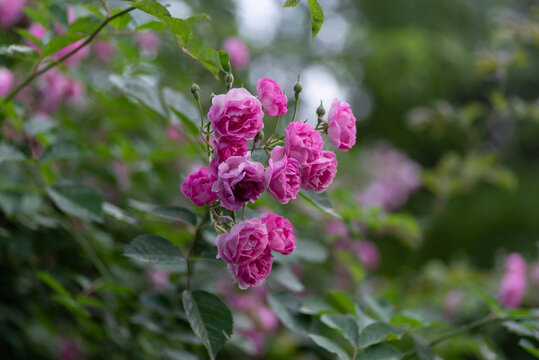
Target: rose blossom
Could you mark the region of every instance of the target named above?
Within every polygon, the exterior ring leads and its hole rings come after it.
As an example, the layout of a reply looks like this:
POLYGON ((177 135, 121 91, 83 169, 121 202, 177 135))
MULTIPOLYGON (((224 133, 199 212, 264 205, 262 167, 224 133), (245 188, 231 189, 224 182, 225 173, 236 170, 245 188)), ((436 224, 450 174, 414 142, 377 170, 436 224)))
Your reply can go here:
POLYGON ((260 283, 269 276, 272 268, 272 256, 270 248, 268 246, 264 251, 261 256, 250 262, 242 265, 228 265, 229 270, 236 280, 240 289, 246 289, 260 283))
POLYGON ((356 120, 352 112, 348 103, 344 102, 340 102, 336 99, 334 99, 331 105, 328 115, 328 135, 333 145, 342 151, 346 151, 354 145, 356 140, 356 120))
POLYGON ((526 283, 526 273, 527 265, 525 260, 519 253, 512 253, 507 256, 505 263, 506 271, 501 281, 499 293, 500 302, 504 307, 511 308, 517 308, 521 303, 523 297, 526 291, 527 284, 526 283))
POLYGON ((232 228, 229 233, 219 234, 216 239, 216 243, 218 250, 217 258, 221 258, 226 263, 230 265, 242 265, 250 263, 262 255, 268 246, 268 231, 265 224, 259 218, 252 218, 239 223, 232 228))
POLYGON ((139 48, 144 56, 152 57, 156 56, 159 51, 161 47, 161 40, 158 34, 154 32, 137 32, 135 35, 135 41, 139 47, 139 48))
POLYGON ((269 116, 274 117, 283 114, 287 113, 287 101, 286 97, 283 93, 279 84, 273 80, 269 78, 262 78, 257 81, 257 94, 260 101, 263 107, 264 112, 269 116))
POLYGON ((216 173, 218 168, 219 164, 225 161, 229 158, 233 156, 245 156, 249 149, 247 140, 243 139, 235 139, 226 137, 222 137, 218 139, 212 138, 212 145, 214 148, 214 156, 210 163, 210 169, 216 173))
POLYGON ((246 45, 240 38, 234 37, 230 37, 225 39, 223 43, 222 48, 229 54, 231 65, 238 70, 243 70, 247 68, 249 64, 249 54, 248 49, 246 45))
POLYGON ((112 42, 107 40, 100 40, 95 43, 94 47, 97 57, 101 62, 105 63, 109 63, 114 57, 116 53, 116 49, 112 42))
POLYGON ((327 234, 339 237, 343 237, 348 235, 348 229, 346 225, 343 221, 335 219, 330 219, 332 220, 327 221, 325 225, 325 231, 327 234))
POLYGON ((212 203, 217 200, 217 195, 212 191, 212 187, 216 179, 214 175, 209 170, 206 166, 199 169, 199 170, 188 175, 185 181, 181 186, 181 192, 196 205, 201 206, 212 203))
POLYGON ((238 156, 232 156, 219 165, 217 179, 212 189, 221 201, 222 206, 229 210, 235 211, 248 201, 255 202, 264 190, 263 175, 264 177, 264 169, 263 165, 257 162, 252 162, 247 160, 249 154, 244 157, 238 156))
POLYGON ((25 4, 25 0, 0 0, 0 28, 8 28, 16 24, 22 16, 23 12, 22 10, 25 4))
POLYGON ((325 191, 329 186, 335 177, 337 170, 337 161, 335 153, 328 151, 321 151, 319 157, 307 165, 302 167, 301 172, 301 177, 302 187, 306 190, 312 190, 318 193, 325 191))
MULTIPOLYGON (((27 30, 32 35, 36 38, 41 41, 44 35, 48 33, 48 30, 39 23, 32 23, 27 30)), ((23 40, 29 47, 33 48, 36 52, 40 54, 42 52, 41 51, 37 45, 33 42, 27 39, 23 40)))
POLYGON ((296 159, 287 157, 284 148, 280 146, 276 146, 271 152, 267 168, 264 175, 264 179, 268 193, 279 201, 280 203, 285 204, 291 199, 295 199, 299 191, 301 181, 299 165, 296 159))
POLYGON ((4 96, 8 95, 9 91, 10 91, 14 81, 13 76, 9 69, 5 67, 0 67, 0 96, 4 96))
POLYGON ((52 69, 45 74, 42 79, 42 82, 39 87, 39 90, 41 94, 40 99, 39 110, 46 114, 50 114, 55 111, 66 97, 70 87, 70 79, 68 78, 62 73, 56 69, 52 69))
POLYGON ((261 221, 266 225, 269 239, 269 246, 271 250, 279 252, 285 255, 292 253, 295 248, 295 238, 293 234, 293 228, 289 220, 274 213, 270 213, 261 217, 261 221))
POLYGON ((367 240, 363 240, 358 242, 353 242, 351 245, 352 249, 356 254, 361 261, 366 270, 370 271, 375 270, 378 266, 380 262, 380 254, 378 248, 375 244, 367 240))
POLYGON ((244 139, 248 140, 253 139, 258 132, 263 128, 263 114, 260 101, 243 88, 236 88, 228 91, 228 93, 215 96, 212 101, 212 105, 208 114, 208 117, 211 122, 217 138, 226 136, 232 139, 244 139))
POLYGON ((286 150, 286 154, 290 157, 296 159, 300 165, 305 165, 313 161, 318 158, 323 145, 323 141, 321 135, 309 124, 301 122, 291 122, 288 126, 284 133, 284 146, 286 150))

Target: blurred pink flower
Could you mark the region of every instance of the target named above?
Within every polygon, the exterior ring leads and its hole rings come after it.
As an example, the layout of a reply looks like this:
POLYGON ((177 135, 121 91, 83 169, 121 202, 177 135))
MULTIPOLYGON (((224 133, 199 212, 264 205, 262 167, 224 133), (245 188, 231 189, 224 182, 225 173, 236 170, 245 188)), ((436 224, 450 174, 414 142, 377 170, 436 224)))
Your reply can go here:
POLYGON ((0 97, 2 97, 8 95, 10 91, 14 81, 13 75, 9 69, 5 67, 0 67, 0 97))
POLYGON ((0 28, 8 28, 16 24, 21 18, 23 14, 22 10, 25 4, 25 0, 0 0, 0 28))
POLYGON ((339 237, 343 237, 348 235, 348 229, 346 225, 343 221, 335 219, 331 219, 325 223, 325 232, 329 235, 337 236, 339 237))
POLYGON ((86 89, 84 84, 80 81, 76 79, 69 79, 69 83, 67 88, 66 91, 66 99, 68 103, 72 104, 80 102, 84 97, 86 93, 86 89))
MULTIPOLYGON (((29 33, 39 40, 41 40, 48 32, 48 30, 39 23, 32 23, 27 30, 29 33)), ((25 44, 34 49, 36 52, 41 53, 40 49, 39 48, 36 44, 29 40, 25 39, 25 44)))
POLYGON ((161 40, 158 34, 154 32, 144 32, 140 31, 135 34, 135 41, 144 55, 149 57, 153 57, 157 55, 161 47, 161 40))
POLYGON ((58 108, 66 96, 70 86, 70 80, 57 69, 52 69, 45 74, 42 79, 43 79, 39 87, 40 97, 41 98, 39 106, 40 111, 46 114, 50 114, 58 108))
POLYGON ((449 321, 455 318, 460 310, 462 303, 464 299, 464 294, 461 290, 453 289, 447 293, 444 303, 444 312, 445 316, 449 321))
POLYGON ((178 124, 174 124, 166 127, 166 134, 169 139, 173 141, 181 141, 185 138, 179 129, 182 127, 178 124))
POLYGON ((520 306, 523 297, 526 291, 527 285, 526 272, 527 266, 526 261, 519 253, 510 253, 505 260, 505 265, 506 271, 500 283, 499 296, 501 304, 507 308, 516 308, 520 306))
POLYGON ((537 287, 539 287, 539 262, 538 264, 537 262, 533 264, 530 271, 530 277, 533 284, 537 287))
MULTIPOLYGON (((63 64, 68 67, 72 68, 76 68, 80 66, 82 62, 90 53, 90 46, 86 45, 70 56, 64 60, 63 64)), ((86 39, 81 39, 77 41, 56 52, 54 56, 59 59, 71 52, 81 45, 86 39)))
POLYGON ((153 269, 149 269, 147 273, 153 289, 157 291, 162 291, 167 289, 170 283, 170 274, 167 272, 163 270, 155 268, 151 268, 153 269))
POLYGON ((363 264, 366 270, 371 271, 375 270, 379 266, 380 260, 380 254, 377 246, 373 243, 367 240, 363 240, 361 241, 355 241, 351 243, 351 248, 356 254, 363 264))
POLYGON ((86 358, 84 350, 80 342, 74 340, 66 337, 62 337, 59 343, 58 356, 59 360, 81 360, 86 358))
POLYGON ((378 206, 390 211, 398 208, 405 204, 408 199, 410 193, 417 190, 421 185, 421 167, 416 163, 410 159, 403 153, 386 144, 378 144, 370 152, 366 160, 368 168, 371 174, 371 180, 358 194, 358 199, 362 205, 367 207, 378 206))
POLYGON ((230 62, 233 68, 239 70, 243 70, 247 68, 249 64, 250 60, 249 52, 246 44, 240 38, 236 37, 230 37, 225 39, 222 45, 223 50, 224 50, 229 54, 230 62))
POLYGON ((104 63, 109 63, 113 59, 116 54, 116 49, 112 42, 107 40, 100 40, 95 43, 94 47, 96 55, 99 60, 104 63))

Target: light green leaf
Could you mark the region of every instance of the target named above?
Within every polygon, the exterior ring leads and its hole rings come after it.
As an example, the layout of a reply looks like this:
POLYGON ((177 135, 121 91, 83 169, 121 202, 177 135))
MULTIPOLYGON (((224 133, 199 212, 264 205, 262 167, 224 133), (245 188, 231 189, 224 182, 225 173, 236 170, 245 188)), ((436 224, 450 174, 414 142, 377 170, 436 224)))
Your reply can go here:
POLYGON ((361 348, 365 348, 372 345, 379 343, 386 339, 389 334, 396 332, 391 326, 386 323, 382 322, 376 322, 367 326, 362 330, 360 335, 358 344, 361 348))
POLYGON ((398 360, 402 359, 404 355, 401 351, 387 344, 378 344, 369 347, 362 353, 358 356, 357 360, 398 360))
POLYGON ((185 290, 183 293, 183 306, 189 322, 193 331, 201 341, 206 348, 211 359, 215 359, 216 355, 232 334, 233 326, 232 314, 226 305, 216 296, 208 292, 199 290, 193 291, 185 290))
POLYGON ((336 212, 327 193, 325 192, 321 193, 317 193, 313 191, 300 190, 299 194, 310 203, 326 214, 333 216, 339 219, 342 219, 340 215, 336 212))
POLYGON ((24 154, 16 148, 13 146, 6 143, 0 143, 0 163, 6 161, 18 161, 25 160, 26 158, 24 154))
POLYGON ((539 348, 535 347, 533 343, 526 339, 522 339, 519 341, 519 345, 531 354, 535 356, 537 358, 539 358, 539 348))
POLYGON ((271 278, 277 281, 289 290, 295 292, 300 292, 304 290, 304 286, 296 276, 287 266, 282 265, 273 270, 271 274, 271 278))
POLYGON ((378 316, 378 318, 386 322, 390 322, 393 315, 394 310, 391 304, 387 300, 383 299, 376 300, 370 296, 365 294, 363 297, 366 304, 371 311, 378 316))
POLYGON ((169 12, 165 6, 161 5, 158 1, 154 0, 139 0, 137 1, 132 1, 132 6, 138 9, 158 18, 165 16, 169 17, 171 16, 169 12))
POLYGON ((101 222, 101 215, 103 199, 100 193, 95 189, 81 185, 75 184, 70 184, 68 185, 59 185, 46 189, 47 194, 59 209, 70 215, 83 220, 91 220, 101 222))
POLYGON ((320 263, 325 262, 328 256, 328 251, 326 247, 320 243, 316 241, 305 239, 296 239, 296 248, 293 254, 299 258, 303 260, 308 261, 314 263, 320 263))
POLYGON ((334 354, 338 357, 339 360, 350 360, 350 356, 339 346, 329 339, 325 337, 318 335, 313 334, 309 334, 309 336, 317 345, 334 354))
POLYGON ((58 125, 58 123, 54 121, 47 118, 35 118, 28 121, 24 124, 25 131, 31 136, 35 136, 38 134, 50 131, 58 125))
POLYGON ((176 247, 166 239, 154 235, 144 234, 136 237, 124 254, 124 255, 141 261, 153 263, 161 263, 166 264, 183 263, 185 259, 180 249, 176 247))
POLYGON ((78 34, 89 35, 102 23, 98 18, 91 16, 87 17, 81 17, 77 19, 70 25, 68 29, 68 33, 73 34, 78 34))
POLYGON ((322 298, 313 295, 306 298, 303 304, 300 308, 300 311, 303 313, 313 315, 319 315, 323 313, 331 313, 336 311, 327 301, 322 298))
POLYGON ((178 110, 173 107, 171 107, 171 109, 174 113, 180 120, 185 129, 192 135, 194 136, 198 136, 199 134, 199 129, 197 125, 192 121, 184 114, 178 110))
POLYGON ((165 219, 169 220, 178 221, 191 225, 195 226, 197 223, 197 216, 189 209, 178 206, 162 206, 144 203, 133 200, 129 200, 129 205, 134 208, 141 211, 147 212, 165 219))
POLYGON ((429 345, 427 340, 419 336, 414 336, 414 348, 416 352, 416 353, 420 360, 436 360, 436 356, 433 351, 429 345))
POLYGON ((46 284, 57 294, 66 297, 70 297, 70 295, 66 288, 55 279, 49 274, 45 272, 39 271, 40 272, 36 272, 37 277, 46 284))
POLYGON ((324 20, 324 15, 322 7, 320 5, 317 0, 308 0, 309 7, 311 20, 312 33, 312 37, 313 41, 314 39, 319 32, 323 24, 324 20))
POLYGON ((288 293, 273 293, 268 296, 268 302, 276 315, 284 325, 297 334, 304 334, 307 327, 305 320, 305 315, 300 314, 299 309, 301 305, 301 300, 295 295, 288 293))
POLYGON ((166 25, 159 21, 152 21, 141 25, 136 28, 137 31, 144 30, 158 31, 159 32, 163 31, 166 29, 166 25))
MULTIPOLYGON (((120 16, 111 21, 111 24, 115 29, 120 30, 126 27, 132 19, 130 14, 128 13, 120 16)), ((114 15, 124 10, 122 9, 114 9, 112 10, 111 11, 111 15, 114 15)))
POLYGON ((229 55, 226 51, 220 50, 219 53, 220 63, 222 68, 224 72, 229 73, 232 71, 231 68, 229 59, 229 55))
POLYGON ((74 159, 79 158, 85 155, 86 151, 79 145, 75 143, 67 142, 59 142, 46 149, 46 150, 40 158, 39 160, 43 163, 55 160, 64 159, 74 159))
POLYGON ((283 7, 293 7, 299 4, 301 0, 286 0, 285 5, 284 3, 283 7))
POLYGON ((320 317, 322 322, 328 326, 341 332, 344 336, 353 346, 357 346, 359 341, 359 331, 358 326, 355 319, 353 315, 349 314, 325 314, 320 317))
POLYGON ((191 36, 192 30, 191 24, 189 21, 177 18, 171 17, 163 17, 159 19, 165 24, 166 24, 172 34, 178 37, 178 39, 181 45, 184 46, 189 42, 191 36))

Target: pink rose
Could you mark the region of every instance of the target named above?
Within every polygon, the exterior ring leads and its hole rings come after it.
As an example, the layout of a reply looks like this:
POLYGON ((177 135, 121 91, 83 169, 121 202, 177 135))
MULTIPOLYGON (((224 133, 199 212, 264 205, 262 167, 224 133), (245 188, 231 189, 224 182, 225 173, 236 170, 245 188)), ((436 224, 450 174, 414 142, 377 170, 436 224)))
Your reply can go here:
POLYGON ((299 191, 301 181, 299 165, 296 159, 287 157, 284 148, 280 146, 276 146, 271 152, 264 178, 268 193, 279 201, 280 203, 285 204, 291 199, 295 199, 299 191))
POLYGON ((519 253, 512 253, 507 256, 505 264, 506 272, 501 281, 499 293, 500 303, 507 308, 516 308, 520 306, 523 297, 526 291, 527 285, 526 273, 527 265, 525 260, 519 253))
POLYGON ((243 70, 247 68, 249 64, 249 53, 248 49, 246 45, 240 38, 234 37, 230 37, 224 40, 222 47, 229 55, 230 62, 232 66, 238 70, 243 70))
POLYGON ((65 98, 70 88, 70 79, 68 78, 62 73, 56 69, 52 69, 45 74, 42 79, 42 83, 40 85, 40 94, 41 92, 39 110, 44 113, 50 114, 57 109, 65 98))
POLYGON ((268 230, 262 221, 257 218, 252 218, 239 223, 232 228, 229 233, 217 235, 216 242, 218 250, 217 258, 221 258, 224 262, 230 265, 243 265, 248 264, 260 257, 268 246, 268 230))
POLYGON ((86 92, 86 89, 84 84, 78 80, 76 79, 70 79, 69 82, 68 86, 66 90, 66 98, 69 103, 76 103, 82 100, 86 92))
POLYGON ((248 201, 255 202, 264 191, 264 182, 263 184, 264 169, 263 165, 257 162, 252 162, 247 160, 248 155, 244 157, 236 156, 232 156, 218 166, 218 178, 213 186, 213 190, 221 201, 221 205, 227 209, 234 211, 237 210, 248 201))
POLYGON ((269 239, 269 247, 274 251, 287 255, 293 252, 295 248, 295 238, 293 234, 293 228, 289 220, 274 213, 270 213, 261 217, 261 221, 266 225, 269 239))
POLYGON ((241 289, 246 289, 253 286, 256 286, 268 277, 272 268, 272 256, 270 248, 268 246, 261 256, 250 262, 242 265, 227 265, 230 272, 236 280, 241 289))
MULTIPOLYGON (((32 35, 39 40, 41 40, 42 39, 44 35, 48 33, 48 30, 39 23, 32 23, 27 30, 32 35)), ((29 40, 25 39, 25 44, 34 49, 37 53, 41 54, 41 51, 37 45, 33 42, 29 40)))
POLYGON ((224 137, 228 137, 231 139, 244 139, 248 140, 253 139, 258 132, 263 128, 263 114, 261 105, 259 100, 243 88, 236 88, 228 91, 228 93, 215 96, 212 101, 212 105, 208 114, 208 117, 211 122, 217 138, 224 137))
POLYGON ((301 177, 302 187, 306 190, 312 190, 318 193, 325 191, 329 186, 333 180, 337 171, 337 161, 335 153, 328 151, 321 151, 319 157, 307 165, 301 168, 301 177))
POLYGON ((352 112, 348 103, 344 102, 340 102, 336 99, 334 99, 331 105, 328 115, 328 135, 333 145, 342 151, 346 151, 354 145, 356 140, 356 120, 352 112))
POLYGON ((104 40, 100 40, 95 43, 94 47, 97 57, 100 61, 104 63, 108 63, 113 60, 114 57, 116 53, 116 49, 112 42, 110 41, 104 40))
POLYGON ((217 195, 211 190, 216 180, 215 176, 211 173, 207 167, 201 167, 199 170, 188 175, 185 181, 181 186, 181 192, 196 205, 201 206, 212 203, 217 200, 217 195))
POLYGON ((283 93, 279 84, 273 80, 269 78, 262 78, 257 81, 257 91, 258 97, 263 107, 264 112, 268 115, 272 117, 287 113, 287 101, 286 97, 283 93))
POLYGON ((246 139, 235 139, 226 137, 222 137, 218 139, 212 139, 212 145, 214 148, 214 156, 210 164, 210 168, 217 173, 217 171, 219 164, 225 161, 229 158, 233 156, 240 156, 242 157, 246 155, 249 149, 248 147, 248 143, 246 139))
POLYGON ((332 219, 325 223, 325 231, 327 234, 336 236, 341 237, 347 236, 349 232, 347 227, 346 225, 343 221, 335 219, 332 219))
POLYGON ((309 124, 301 122, 291 122, 288 126, 284 133, 284 148, 285 146, 287 156, 297 160, 300 166, 308 164, 318 158, 323 145, 323 141, 321 135, 309 124))
MULTIPOLYGON (((80 49, 72 55, 65 59, 63 63, 66 66, 70 68, 76 68, 80 66, 82 61, 88 56, 90 52, 90 48, 86 45, 80 49)), ((59 59, 71 52, 81 45, 86 39, 81 39, 77 41, 56 52, 54 56, 59 59)))
POLYGON ((157 55, 161 47, 161 40, 158 34, 154 32, 144 32, 140 31, 135 34, 135 41, 139 47, 141 51, 144 56, 153 57, 157 55))
POLYGON ((13 84, 14 79, 12 74, 10 70, 4 67, 0 67, 0 96, 4 96, 8 95, 10 91, 13 84))
POLYGON ((22 16, 23 12, 22 10, 25 4, 25 0, 0 0, 0 28, 8 28, 16 24, 22 16))

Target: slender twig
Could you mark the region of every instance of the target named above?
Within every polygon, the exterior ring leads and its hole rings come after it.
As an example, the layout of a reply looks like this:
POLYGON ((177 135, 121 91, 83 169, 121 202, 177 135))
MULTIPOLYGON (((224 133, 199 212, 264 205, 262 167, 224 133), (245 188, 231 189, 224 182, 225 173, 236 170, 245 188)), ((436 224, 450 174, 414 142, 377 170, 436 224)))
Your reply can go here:
POLYGON ((101 2, 103 5, 106 11, 107 15, 107 17, 110 17, 111 16, 111 12, 107 2, 106 0, 101 0, 101 2))
POLYGON ((298 105, 299 100, 299 96, 296 96, 295 101, 294 108, 293 117, 291 121, 292 122, 294 122, 296 117, 298 105))
POLYGON ((29 76, 18 86, 4 99, 4 103, 7 103, 13 99, 22 89, 28 85, 35 79, 54 67, 58 65, 71 56, 90 43, 101 31, 108 23, 117 18, 126 14, 135 9, 135 7, 129 7, 124 10, 113 15, 104 20, 84 42, 80 45, 68 53, 57 60, 51 63, 42 69, 34 73, 29 76))
POLYGON ((274 129, 272 134, 269 138, 266 143, 268 146, 273 139, 276 134, 278 128, 279 122, 281 115, 278 115, 277 119, 276 120, 274 129))

